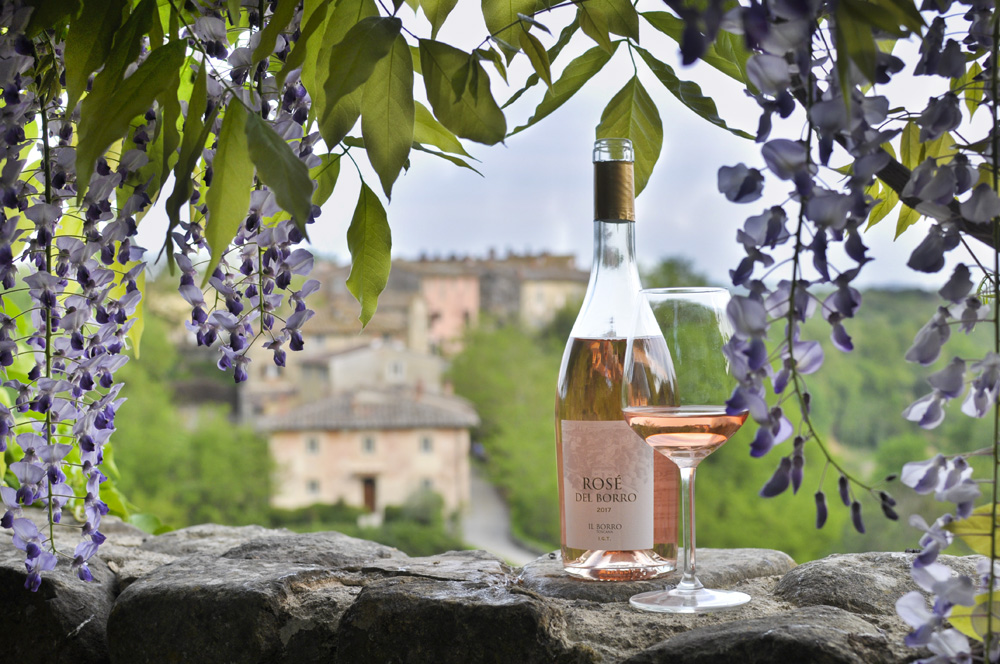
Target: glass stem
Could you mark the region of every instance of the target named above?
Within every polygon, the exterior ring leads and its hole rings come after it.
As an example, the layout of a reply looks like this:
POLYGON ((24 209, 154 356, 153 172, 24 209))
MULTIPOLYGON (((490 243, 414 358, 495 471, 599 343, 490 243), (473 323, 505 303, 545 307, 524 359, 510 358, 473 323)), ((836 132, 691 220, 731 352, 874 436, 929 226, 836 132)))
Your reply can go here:
POLYGON ((696 591, 704 587, 696 577, 696 557, 694 507, 695 475, 697 463, 690 466, 679 466, 681 485, 681 507, 682 529, 684 545, 684 564, 682 577, 676 588, 682 591, 696 591))

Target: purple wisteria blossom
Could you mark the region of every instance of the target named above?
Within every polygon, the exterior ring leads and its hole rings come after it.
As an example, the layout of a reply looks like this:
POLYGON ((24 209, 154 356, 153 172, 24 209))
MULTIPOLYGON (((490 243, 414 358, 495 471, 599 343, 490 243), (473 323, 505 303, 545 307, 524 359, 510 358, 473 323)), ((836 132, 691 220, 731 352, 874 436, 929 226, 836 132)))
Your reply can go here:
POLYGON ((0 276, 4 289, 0 296, 0 364, 3 384, 12 407, 0 407, 0 450, 15 457, 9 468, 13 486, 0 485, 0 527, 13 530, 13 544, 24 551, 28 590, 38 590, 44 577, 63 557, 82 580, 93 579, 87 563, 104 540, 98 526, 108 507, 101 497, 103 447, 113 432, 115 414, 122 402, 114 375, 127 361, 128 334, 142 295, 136 283, 143 269, 143 249, 134 243, 137 216, 151 204, 142 187, 128 179, 150 161, 141 132, 153 130, 153 119, 135 131, 134 148, 125 149, 113 171, 105 157, 99 159, 86 196, 78 206, 73 111, 50 102, 43 108, 37 93, 38 58, 62 58, 62 45, 41 38, 32 42, 24 36, 24 17, 8 2, 0 13, 0 85, 5 103, 0 109, 0 151, 5 159, 0 181, 5 210, 0 210, 0 276), (74 552, 57 550, 52 534, 70 510, 85 519, 74 552), (41 529, 25 516, 24 507, 44 507, 53 524, 41 529), (43 164, 32 178, 22 177, 27 147, 33 147, 43 164), (16 292, 23 291, 31 302, 24 310, 12 306, 16 292), (36 129, 23 131, 30 122, 36 129))

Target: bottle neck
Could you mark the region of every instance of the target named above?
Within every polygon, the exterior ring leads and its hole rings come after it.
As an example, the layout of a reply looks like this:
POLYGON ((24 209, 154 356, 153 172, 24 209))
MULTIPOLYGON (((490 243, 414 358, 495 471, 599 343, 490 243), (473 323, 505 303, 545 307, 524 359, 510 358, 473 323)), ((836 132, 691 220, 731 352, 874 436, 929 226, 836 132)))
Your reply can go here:
POLYGON ((635 296, 641 286, 635 255, 634 221, 607 221, 595 220, 594 225, 594 254, 588 286, 583 305, 573 328, 572 335, 577 338, 623 338, 627 335, 635 306, 635 296))

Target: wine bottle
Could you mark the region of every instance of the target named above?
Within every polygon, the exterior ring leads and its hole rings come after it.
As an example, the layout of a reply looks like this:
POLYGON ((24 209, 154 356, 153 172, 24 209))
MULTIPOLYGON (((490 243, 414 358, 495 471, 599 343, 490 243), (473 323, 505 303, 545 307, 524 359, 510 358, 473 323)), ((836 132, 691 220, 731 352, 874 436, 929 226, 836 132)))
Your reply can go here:
POLYGON ((679 476, 676 466, 650 448, 623 420, 620 395, 626 339, 641 285, 635 258, 633 148, 628 139, 601 139, 594 144, 595 197, 594 256, 586 294, 563 355, 556 396, 555 425, 560 510, 562 562, 567 573, 582 578, 601 581, 650 579, 666 574, 676 568, 679 476))

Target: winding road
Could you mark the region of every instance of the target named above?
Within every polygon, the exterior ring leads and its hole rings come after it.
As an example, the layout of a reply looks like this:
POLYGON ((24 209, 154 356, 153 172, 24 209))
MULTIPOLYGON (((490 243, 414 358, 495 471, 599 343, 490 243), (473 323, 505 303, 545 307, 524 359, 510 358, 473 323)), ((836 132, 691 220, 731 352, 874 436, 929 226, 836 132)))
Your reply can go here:
POLYGON ((468 545, 493 553, 513 565, 521 566, 537 558, 539 554, 518 544, 510 535, 509 511, 505 503, 494 486, 489 483, 478 468, 473 467, 470 480, 470 505, 461 523, 463 538, 468 545))

